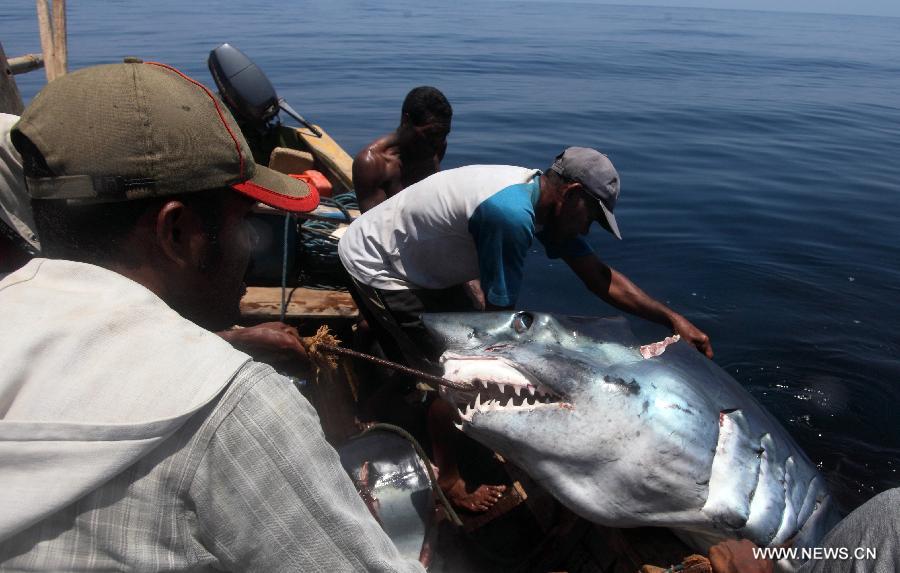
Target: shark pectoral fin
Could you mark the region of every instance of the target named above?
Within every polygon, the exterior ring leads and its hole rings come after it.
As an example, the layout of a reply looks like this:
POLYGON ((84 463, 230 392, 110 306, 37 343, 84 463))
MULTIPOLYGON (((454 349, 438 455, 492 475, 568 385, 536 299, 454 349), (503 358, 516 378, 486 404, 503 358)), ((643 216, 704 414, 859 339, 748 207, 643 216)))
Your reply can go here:
POLYGON ((721 523, 735 529, 743 528, 750 516, 750 502, 759 478, 760 459, 758 453, 760 449, 760 442, 750 439, 748 425, 740 409, 721 411, 719 417, 719 435, 710 475, 707 500, 701 511, 715 522, 721 523))

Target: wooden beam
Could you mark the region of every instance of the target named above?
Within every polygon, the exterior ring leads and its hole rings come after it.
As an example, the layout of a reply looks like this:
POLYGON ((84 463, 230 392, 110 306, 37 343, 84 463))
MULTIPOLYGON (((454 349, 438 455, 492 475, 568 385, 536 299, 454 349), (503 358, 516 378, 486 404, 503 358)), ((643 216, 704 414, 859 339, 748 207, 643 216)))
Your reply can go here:
POLYGON ((10 69, 13 75, 23 74, 44 67, 44 60, 42 54, 25 54, 27 55, 10 58, 7 60, 10 69))
MULTIPOLYGON (((358 316, 358 310, 354 303, 350 294, 346 292, 301 288, 288 289, 289 296, 286 314, 286 319, 319 319, 354 318, 358 316)), ((241 302, 241 313, 244 318, 278 320, 280 316, 281 302, 281 289, 277 287, 249 287, 241 302)))
POLYGON ((9 66, 1 42, 0 44, 0 112, 19 115, 23 112, 24 108, 21 96, 14 79, 12 71, 9 66))

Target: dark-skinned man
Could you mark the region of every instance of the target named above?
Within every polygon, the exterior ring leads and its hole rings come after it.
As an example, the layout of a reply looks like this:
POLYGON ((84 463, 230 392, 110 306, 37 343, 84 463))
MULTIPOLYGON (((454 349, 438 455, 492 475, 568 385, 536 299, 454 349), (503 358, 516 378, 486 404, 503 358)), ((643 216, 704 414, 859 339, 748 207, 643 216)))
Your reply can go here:
POLYGON ((374 141, 361 150, 354 159, 352 172, 355 191, 362 212, 366 211, 411 185, 439 171, 441 162, 446 152, 447 140, 451 128, 452 108, 444 95, 434 87, 420 86, 410 91, 403 102, 400 125, 395 131, 374 141))
POLYGON ((22 570, 313 571, 424 571, 418 562, 404 560, 358 496, 335 451, 325 441, 316 413, 288 379, 239 351, 211 332, 235 324, 254 235, 246 219, 256 200, 292 212, 310 211, 319 202, 315 191, 303 183, 257 165, 229 112, 209 90, 172 68, 153 62, 91 67, 57 78, 38 94, 11 133, 21 157, 43 255, 0 281, 0 481, 0 569, 22 570))
MULTIPOLYGON (((613 212, 619 193, 619 176, 609 159, 594 149, 573 147, 560 154, 547 172, 512 166, 469 166, 437 173, 377 206, 357 219, 340 240, 339 255, 369 313, 392 335, 410 363, 427 369, 439 357, 419 318, 421 313, 475 310, 482 305, 473 304, 465 285, 479 278, 486 309, 513 308, 520 292, 525 256, 536 237, 551 258, 562 258, 591 292, 614 307, 669 327, 711 358, 713 350, 707 336, 684 317, 648 295, 626 277, 602 262, 583 238, 595 220, 616 237, 621 238, 613 212)), ((454 503, 469 510, 485 510, 498 500, 502 490, 499 486, 468 487, 459 475, 453 449, 445 446, 456 409, 442 400, 434 400, 429 413, 435 460, 440 470, 440 484, 454 503)))
MULTIPOLYGON (((18 116, 0 113, 0 277, 23 266, 35 256, 40 256, 40 244, 33 219, 30 202, 26 188, 21 157, 11 142, 11 129, 19 120, 18 116)), ((299 372, 308 360, 297 329, 281 322, 268 322, 244 328, 230 328, 216 333, 235 347, 252 356, 255 360, 271 365, 280 371, 299 372)))

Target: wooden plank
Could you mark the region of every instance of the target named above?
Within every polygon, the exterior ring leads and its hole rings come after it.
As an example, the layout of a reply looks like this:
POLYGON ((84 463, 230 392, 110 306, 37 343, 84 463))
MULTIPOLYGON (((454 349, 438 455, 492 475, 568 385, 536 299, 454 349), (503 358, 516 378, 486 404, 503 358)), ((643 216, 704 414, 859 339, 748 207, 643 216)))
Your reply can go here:
POLYGON ((17 115, 21 115, 24 109, 24 106, 18 89, 1 43, 0 44, 0 112, 17 115))
MULTIPOLYGON (((346 292, 301 288, 297 287, 287 290, 289 296, 286 315, 287 319, 311 319, 354 318, 358 317, 358 310, 350 294, 346 292)), ((280 316, 281 306, 281 287, 249 287, 241 302, 241 313, 244 318, 277 320, 280 316)))
MULTIPOLYGON (((324 205, 319 205, 316 209, 311 212, 305 213, 296 213, 294 216, 298 218, 326 221, 336 223, 342 223, 347 222, 344 218, 343 214, 338 208, 324 205)), ((279 214, 283 215, 285 212, 260 203, 254 206, 253 211, 258 213, 279 214)), ((353 219, 359 217, 361 213, 358 209, 346 209, 353 219)))
POLYGON ((314 126, 322 133, 321 137, 304 128, 297 128, 297 134, 310 149, 319 161, 323 163, 339 180, 348 190, 353 190, 352 173, 352 166, 353 160, 340 145, 331 138, 319 125, 314 126))

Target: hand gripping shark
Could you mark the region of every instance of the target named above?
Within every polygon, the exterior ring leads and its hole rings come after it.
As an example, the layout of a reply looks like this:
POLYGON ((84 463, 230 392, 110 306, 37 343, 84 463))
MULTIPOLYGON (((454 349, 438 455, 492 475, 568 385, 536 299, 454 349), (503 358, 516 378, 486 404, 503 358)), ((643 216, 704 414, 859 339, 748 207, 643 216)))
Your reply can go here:
POLYGON ((518 465, 572 511, 593 522, 612 527, 667 526, 700 551, 725 538, 746 538, 761 546, 778 546, 790 540, 793 547, 814 547, 839 517, 821 476, 784 428, 731 376, 677 337, 641 348, 623 318, 558 317, 528 312, 425 314, 425 325, 441 345, 445 378, 470 385, 471 393, 452 391, 451 400, 463 406, 461 430, 518 465))

